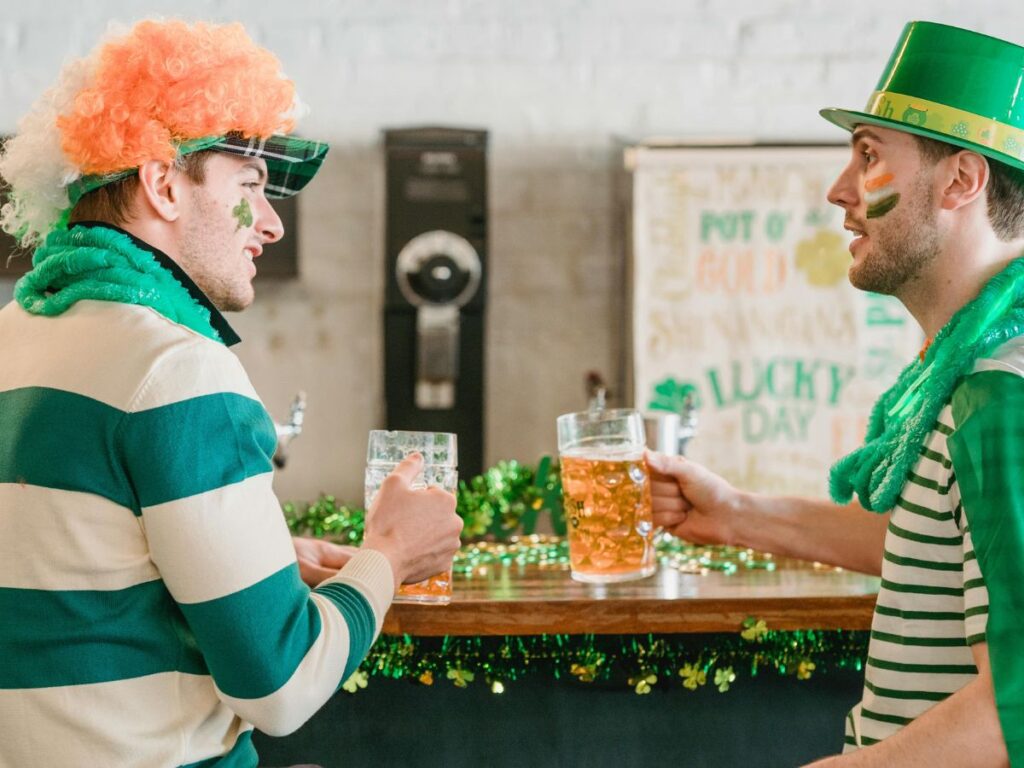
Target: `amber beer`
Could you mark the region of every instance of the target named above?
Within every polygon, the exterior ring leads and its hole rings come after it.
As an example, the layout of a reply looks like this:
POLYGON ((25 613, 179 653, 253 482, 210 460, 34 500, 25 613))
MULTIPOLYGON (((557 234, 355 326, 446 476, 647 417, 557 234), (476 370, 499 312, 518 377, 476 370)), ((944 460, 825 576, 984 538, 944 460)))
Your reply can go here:
POLYGON ((452 592, 452 569, 433 576, 423 581, 412 584, 402 584, 398 589, 396 598, 403 601, 437 603, 443 604, 451 602, 452 592))
MULTIPOLYGON (((370 433, 365 477, 364 500, 368 511, 384 480, 404 457, 413 452, 419 452, 424 458, 423 474, 415 479, 412 487, 438 486, 453 494, 457 486, 457 443, 455 434, 420 432, 375 430, 370 433)), ((404 584, 399 587, 395 600, 402 602, 416 602, 432 604, 449 604, 452 597, 452 568, 448 569, 425 580, 412 584, 404 584)))
POLYGON ((650 485, 642 454, 626 457, 611 454, 603 456, 577 456, 564 454, 561 459, 561 471, 572 575, 580 580, 606 582, 640 578, 651 575, 655 569, 650 485))
POLYGON ((569 540, 571 575, 578 581, 605 583, 642 578, 653 574, 656 568, 649 475, 643 457, 643 424, 639 412, 621 409, 594 413, 568 414, 559 418, 559 435, 564 506, 569 540))

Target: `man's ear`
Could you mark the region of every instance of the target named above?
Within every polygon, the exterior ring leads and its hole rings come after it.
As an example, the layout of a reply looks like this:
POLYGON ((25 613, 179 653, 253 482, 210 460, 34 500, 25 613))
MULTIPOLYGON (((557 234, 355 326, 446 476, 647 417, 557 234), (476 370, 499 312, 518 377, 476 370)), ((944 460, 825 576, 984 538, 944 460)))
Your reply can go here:
POLYGON ((176 221, 181 213, 180 207, 185 176, 171 163, 151 159, 138 167, 139 187, 144 203, 156 216, 168 222, 176 221))
POLYGON ((940 203, 943 209, 954 210, 970 204, 980 197, 984 195, 990 176, 988 161, 981 154, 967 150, 962 150, 940 161, 943 185, 940 203))

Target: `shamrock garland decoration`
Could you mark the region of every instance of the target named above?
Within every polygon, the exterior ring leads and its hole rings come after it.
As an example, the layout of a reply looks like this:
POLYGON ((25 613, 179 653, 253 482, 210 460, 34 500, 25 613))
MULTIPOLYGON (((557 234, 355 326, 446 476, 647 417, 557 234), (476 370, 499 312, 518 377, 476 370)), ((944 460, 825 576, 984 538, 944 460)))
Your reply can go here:
POLYGON ((472 671, 465 670, 459 667, 449 668, 447 672, 447 678, 453 681, 455 687, 465 688, 475 679, 475 675, 472 671))
MULTIPOLYGON (((507 685, 526 675, 545 674, 586 684, 615 681, 627 684, 639 695, 649 695, 660 680, 678 679, 685 690, 694 691, 707 685, 709 677, 720 694, 729 691, 738 678, 737 669, 747 668, 752 677, 765 667, 806 681, 813 673, 862 668, 868 633, 838 630, 771 631, 764 620, 748 616, 734 635, 636 636, 552 635, 494 638, 469 637, 419 638, 381 635, 358 670, 341 687, 352 695, 367 687, 371 677, 412 680, 429 687, 437 679, 448 679, 455 687, 466 688, 480 677, 495 695, 505 692, 507 685)), ((465 521, 464 538, 476 538, 486 532, 498 542, 480 542, 464 547, 456 558, 455 570, 471 568, 474 563, 568 563, 565 540, 533 535, 519 539, 513 535, 518 527, 531 534, 539 512, 548 511, 554 531, 564 533, 558 468, 545 458, 535 471, 514 461, 500 463, 480 476, 460 484, 457 509, 465 521)), ((334 496, 324 495, 309 505, 284 504, 284 512, 290 530, 297 535, 327 536, 342 543, 357 544, 363 539, 365 510, 339 503, 334 496)), ((698 546, 674 539, 657 543, 661 564, 686 572, 720 571, 731 574, 740 569, 775 569, 772 557, 734 548, 698 546)))
MULTIPOLYGON (((711 682, 720 694, 731 690, 745 668, 752 678, 765 668, 806 681, 815 672, 827 673, 843 670, 861 671, 869 633, 839 630, 765 631, 757 643, 740 635, 598 636, 543 635, 537 636, 416 638, 409 636, 381 636, 360 668, 342 688, 352 694, 365 687, 369 677, 413 680, 429 686, 440 676, 459 688, 466 688, 481 678, 494 694, 504 693, 509 685, 528 675, 546 675, 558 680, 563 677, 582 685, 613 682, 628 685, 637 695, 649 695, 660 681, 678 680, 684 689, 694 692, 711 682)), ((761 620, 753 619, 751 627, 757 627, 761 620)))
MULTIPOLYGON (((457 493, 457 511, 464 523, 462 537, 467 540, 489 534, 499 540, 508 539, 522 527, 523 533, 530 534, 534 531, 539 513, 546 512, 550 515, 552 528, 557 535, 565 535, 560 476, 550 457, 543 457, 536 471, 515 461, 502 461, 482 474, 460 483, 457 493)), ((282 505, 290 530, 297 535, 327 537, 344 544, 357 544, 362 540, 365 524, 365 509, 338 503, 334 495, 323 495, 316 501, 301 507, 292 502, 282 505)))
POLYGON ((692 664, 686 664, 679 671, 679 676, 683 678, 683 686, 692 691, 697 689, 697 687, 705 685, 707 681, 707 676, 706 671, 692 664))
POLYGON ((355 693, 360 689, 365 689, 368 684, 368 673, 358 668, 342 685, 342 689, 350 693, 355 693))
POLYGON ((736 680, 736 676, 731 666, 716 670, 714 679, 714 683, 720 692, 725 692, 729 690, 730 684, 736 680))
POLYGON ((634 687, 635 692, 639 695, 649 694, 653 686, 657 683, 658 679, 657 675, 649 673, 635 678, 629 678, 628 684, 634 687))
POLYGON ((743 629, 740 636, 745 640, 759 643, 763 641, 768 631, 766 622, 762 619, 757 619, 753 617, 749 617, 743 621, 743 629))

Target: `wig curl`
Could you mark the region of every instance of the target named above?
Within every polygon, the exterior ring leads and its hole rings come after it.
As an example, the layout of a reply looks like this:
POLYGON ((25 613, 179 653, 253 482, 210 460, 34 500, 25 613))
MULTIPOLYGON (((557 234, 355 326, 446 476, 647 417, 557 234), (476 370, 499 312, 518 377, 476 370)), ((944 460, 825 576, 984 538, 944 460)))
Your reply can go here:
POLYGON ((237 133, 245 137, 264 137, 292 131, 297 105, 293 83, 284 77, 277 57, 254 43, 240 24, 214 24, 148 20, 98 46, 88 58, 72 62, 63 69, 57 84, 38 100, 0 156, 0 173, 10 187, 9 201, 0 212, 0 226, 27 247, 35 246, 61 219, 69 207, 67 185, 82 176, 111 174, 137 167, 150 160, 174 161, 179 143, 189 139, 237 133))

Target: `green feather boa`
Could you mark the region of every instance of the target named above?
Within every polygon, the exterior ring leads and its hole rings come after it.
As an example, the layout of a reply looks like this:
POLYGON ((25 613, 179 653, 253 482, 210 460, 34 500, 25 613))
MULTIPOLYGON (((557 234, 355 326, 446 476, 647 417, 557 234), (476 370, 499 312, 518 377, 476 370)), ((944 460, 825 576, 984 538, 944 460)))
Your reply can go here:
POLYGON ((922 360, 917 359, 902 372, 893 386, 879 398, 872 411, 864 445, 836 462, 830 472, 830 494, 837 503, 848 503, 855 492, 862 506, 875 512, 886 512, 894 507, 909 474, 919 459, 921 448, 960 379, 971 371, 976 360, 987 356, 1002 343, 1024 333, 1024 258, 1017 258, 988 282, 976 298, 958 311, 936 336, 922 360))
POLYGON ((66 311, 78 301, 85 299, 125 303, 151 307, 165 317, 211 339, 222 341, 210 323, 210 312, 197 301, 150 252, 140 248, 126 234, 101 227, 73 227, 52 232, 33 256, 33 269, 16 283, 14 297, 25 310, 36 315, 56 316, 66 311))

